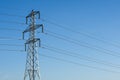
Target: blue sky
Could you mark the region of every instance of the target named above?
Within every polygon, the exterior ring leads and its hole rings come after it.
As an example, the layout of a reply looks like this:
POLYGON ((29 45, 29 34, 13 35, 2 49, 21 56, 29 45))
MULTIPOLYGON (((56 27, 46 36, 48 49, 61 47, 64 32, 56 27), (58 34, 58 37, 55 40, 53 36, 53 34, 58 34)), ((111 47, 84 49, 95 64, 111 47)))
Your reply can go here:
MULTIPOLYGON (((22 31, 23 30, 24 30, 29 26, 13 23, 12 22, 26 23, 25 22, 25 16, 30 13, 31 9, 37 10, 41 12, 41 19, 43 19, 54 22, 54 23, 62 25, 74 31, 83 33, 92 36, 98 40, 89 38, 91 37, 82 35, 78 33, 73 32, 56 26, 57 25, 50 24, 49 22, 40 20, 39 22, 43 24, 44 24, 45 32, 49 34, 50 33, 46 31, 51 31, 55 33, 70 37, 71 38, 79 41, 77 44, 67 41, 62 40, 48 35, 42 34, 38 34, 37 32, 37 37, 41 38, 42 47, 45 43, 47 46, 51 46, 59 49, 63 49, 73 53, 73 55, 75 55, 74 53, 90 57, 93 59, 101 60, 102 61, 120 65, 120 58, 114 56, 108 55, 109 51, 104 52, 104 50, 103 49, 111 50, 111 54, 115 55, 119 55, 120 49, 119 50, 120 40, 120 36, 119 38, 120 30, 120 4, 119 6, 120 1, 118 0, 57 0, 23 0, 4 0, 0 2, 0 29, 1 27, 0 33, 1 31, 0 37, 15 38, 12 40, 0 40, 0 44, 18 44, 23 46, 12 46, 0 45, 0 74, 0 80, 22 80, 24 76, 25 67, 26 59, 26 52, 12 51, 5 51, 6 50, 24 50, 24 45, 25 41, 16 40, 22 37, 22 31), (87 45, 83 43, 85 42, 88 43, 90 47, 97 46, 103 48, 97 51, 97 50, 80 46, 80 44, 87 45), (5 30, 1 28, 18 29, 20 29, 21 31, 13 30, 5 30), (1 49, 5 49, 3 52, 1 49), (23 16, 24 17, 19 17, 19 16, 23 16), (8 14, 10 15, 5 15, 8 14)), ((113 67, 107 66, 103 64, 99 64, 94 62, 76 58, 77 57, 73 57, 65 55, 59 54, 56 52, 50 51, 46 49, 40 48, 40 60, 39 58, 40 64, 40 66, 41 80, 118 80, 120 79, 119 74, 120 76, 120 73, 116 73, 107 71, 104 71, 99 69, 95 69, 88 67, 80 65, 76 65, 71 63, 60 61, 42 56, 41 55, 42 54, 63 59, 81 64, 88 65, 94 67, 110 70, 116 71, 120 72, 120 68, 113 67)), ((26 37, 27 39, 27 34, 26 37)))

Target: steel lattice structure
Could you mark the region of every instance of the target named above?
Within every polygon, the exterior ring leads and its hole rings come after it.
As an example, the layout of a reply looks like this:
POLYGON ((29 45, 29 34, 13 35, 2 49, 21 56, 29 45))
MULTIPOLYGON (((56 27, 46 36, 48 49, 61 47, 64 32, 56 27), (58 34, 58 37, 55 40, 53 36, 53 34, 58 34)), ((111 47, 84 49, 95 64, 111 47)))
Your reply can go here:
POLYGON ((35 23, 35 19, 37 16, 40 20, 40 13, 41 12, 37 11, 32 10, 30 14, 27 16, 26 17, 26 24, 30 23, 29 24, 29 27, 25 30, 23 32, 23 40, 24 38, 24 34, 27 32, 29 32, 29 37, 25 44, 25 49, 27 52, 26 67, 25 69, 24 80, 37 80, 35 79, 40 80, 39 62, 38 57, 39 53, 39 49, 38 49, 40 46, 40 39, 35 37, 36 35, 35 36, 36 30, 37 29, 41 27, 42 29, 42 33, 43 31, 43 26, 41 23, 40 25, 35 23))

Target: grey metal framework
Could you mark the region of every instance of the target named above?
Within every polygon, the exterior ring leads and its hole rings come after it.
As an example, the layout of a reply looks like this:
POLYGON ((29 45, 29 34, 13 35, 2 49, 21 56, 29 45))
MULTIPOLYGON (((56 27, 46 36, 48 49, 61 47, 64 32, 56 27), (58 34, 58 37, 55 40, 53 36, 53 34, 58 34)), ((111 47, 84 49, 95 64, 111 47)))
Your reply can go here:
POLYGON ((28 32, 29 32, 29 37, 26 42, 25 45, 25 51, 27 51, 26 67, 25 69, 24 80, 40 80, 39 62, 38 57, 39 53, 39 49, 38 49, 40 46, 40 38, 36 38, 35 35, 36 37, 35 32, 36 34, 36 29, 40 28, 41 27, 43 33, 43 25, 41 24, 36 24, 35 22, 36 18, 39 18, 40 20, 40 13, 41 12, 32 10, 30 14, 27 16, 26 17, 26 24, 30 23, 29 24, 29 27, 23 31, 23 40, 24 38, 24 34, 28 32))

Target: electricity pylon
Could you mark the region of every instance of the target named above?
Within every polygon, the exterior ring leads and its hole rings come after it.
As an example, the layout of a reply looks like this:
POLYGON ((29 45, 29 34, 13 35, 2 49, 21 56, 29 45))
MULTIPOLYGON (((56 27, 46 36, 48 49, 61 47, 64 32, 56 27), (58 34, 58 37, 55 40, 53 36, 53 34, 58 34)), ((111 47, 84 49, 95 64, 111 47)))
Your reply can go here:
POLYGON ((24 38, 24 34, 27 32, 29 32, 29 37, 25 44, 25 49, 27 52, 26 67, 25 69, 24 80, 40 80, 39 62, 38 58, 39 52, 38 48, 40 47, 40 38, 36 38, 35 35, 36 37, 35 32, 36 34, 36 29, 40 28, 41 26, 42 30, 43 33, 43 25, 41 24, 36 24, 35 21, 36 17, 40 19, 40 13, 41 12, 37 11, 32 10, 30 14, 27 16, 26 17, 26 24, 30 23, 29 24, 29 25, 27 29, 23 31, 23 40, 24 38))

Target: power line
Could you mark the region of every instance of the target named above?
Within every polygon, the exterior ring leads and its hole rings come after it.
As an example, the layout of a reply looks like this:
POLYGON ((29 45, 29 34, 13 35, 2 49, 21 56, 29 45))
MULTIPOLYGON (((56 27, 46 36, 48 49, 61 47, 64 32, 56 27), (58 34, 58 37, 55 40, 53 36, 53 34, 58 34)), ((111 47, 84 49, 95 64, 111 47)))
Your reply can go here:
POLYGON ((0 45, 7 46, 18 46, 16 47, 20 46, 24 46, 25 45, 15 44, 0 44, 0 45))
POLYGON ((92 47, 88 45, 84 45, 80 43, 74 41, 61 37, 57 36, 53 34, 48 33, 50 34, 48 34, 47 32, 47 36, 48 35, 55 38, 66 41, 67 42, 73 43, 73 44, 81 46, 87 48, 101 52, 112 56, 119 57, 120 57, 120 55, 116 54, 112 54, 112 53, 101 50, 95 47, 92 47))
POLYGON ((0 37, 0 40, 16 40, 25 41, 21 38, 18 38, 6 37, 0 37))
POLYGON ((119 52, 117 52, 107 49, 94 45, 90 44, 89 43, 77 40, 68 36, 67 36, 60 34, 50 31, 46 30, 47 32, 49 32, 44 34, 49 34, 49 33, 54 34, 58 36, 60 36, 67 39, 80 43, 82 43, 86 45, 88 45, 92 47, 93 47, 106 51, 113 53, 115 53, 120 54, 119 52))
MULTIPOLYGON (((120 73, 120 72, 109 70, 101 68, 91 66, 83 64, 78 63, 71 61, 58 58, 50 56, 45 56, 47 55, 39 54, 42 56, 53 59, 65 62, 70 63, 77 65, 86 67, 98 70, 106 71, 107 72, 120 73)), ((26 52, 23 50, 14 50, 4 49, 0 49, 0 51, 4 51, 7 52, 5 51, 16 52, 26 52)))
POLYGON ((97 60, 86 56, 76 54, 76 53, 69 52, 64 50, 60 51, 59 49, 53 48, 47 46, 46 48, 46 46, 42 48, 50 51, 55 52, 59 54, 65 55, 77 58, 78 59, 84 60, 87 61, 96 63, 104 65, 111 67, 120 68, 120 65, 118 65, 111 63, 100 61, 97 60))
POLYGON ((62 59, 55 57, 42 54, 40 54, 41 56, 52 59, 59 61, 60 61, 73 64, 80 66, 89 68, 103 71, 107 72, 116 73, 120 73, 120 72, 106 69, 93 66, 82 64, 72 61, 68 60, 62 59))
POLYGON ((0 28, 0 30, 10 30, 19 31, 23 31, 21 29, 9 28, 0 28))
POLYGON ((25 23, 13 21, 8 21, 0 20, 0 23, 11 23, 15 24, 26 25, 25 23))
POLYGON ((84 56, 84 55, 73 52, 63 49, 58 48, 51 46, 45 45, 47 44, 42 44, 44 49, 44 46, 51 49, 56 50, 63 53, 65 52, 66 53, 73 54, 73 55, 85 57, 91 59, 96 60, 102 62, 106 62, 106 63, 115 65, 120 66, 120 65, 116 64, 115 64, 101 60, 93 58, 86 56, 84 56))
POLYGON ((56 26, 57 27, 61 28, 68 31, 82 35, 88 37, 88 38, 96 40, 106 44, 108 44, 115 47, 120 48, 120 46, 116 44, 112 43, 102 39, 100 39, 96 37, 89 34, 78 31, 71 29, 65 26, 51 21, 46 19, 42 19, 42 21, 43 21, 56 26))
MULTIPOLYGON (((69 52, 65 50, 55 48, 51 47, 50 49, 47 45, 48 48, 44 47, 41 48, 45 49, 56 52, 60 53, 60 54, 68 55, 74 57, 80 58, 82 57, 78 57, 78 55, 84 57, 83 55, 78 54, 75 56, 70 54, 66 54, 66 52, 71 53, 73 52, 69 52), (62 52, 63 50, 63 53, 61 53, 62 52), (56 50, 57 50, 58 51, 56 51, 56 50), (59 51, 60 51, 60 52, 59 52, 59 51)), ((85 58, 85 61, 87 59, 87 61, 91 61, 91 59, 93 63, 94 62, 102 64, 109 65, 113 67, 117 67, 115 66, 111 63, 108 63, 100 62, 90 58, 91 57, 87 57, 88 58, 85 58)), ((1 45, 14 46, 22 46, 24 45, 14 44, 10 45, 12 44, 0 44, 1 45)), ((4 49, 0 49, 0 51, 19 51, 17 50, 10 50, 4 49)), ((22 50, 18 50, 22 52, 24 51, 22 50)), ((116 68, 120 68, 120 66, 118 67, 116 68)), ((72 54, 77 54, 75 53, 74 53, 72 54)), ((44 46, 45 46, 45 45, 44 44, 44 46)))
POLYGON ((23 13, 24 10, 19 8, 15 8, 14 6, 14 8, 9 6, 10 7, 4 6, 0 6, 0 9, 7 10, 11 10, 22 11, 23 13))
POLYGON ((4 49, 0 49, 0 51, 4 51, 4 52, 8 51, 17 52, 26 52, 23 50, 14 50, 4 49))
POLYGON ((25 16, 13 14, 4 13, 0 13, 0 15, 4 16, 8 16, 15 17, 24 18, 25 16))

